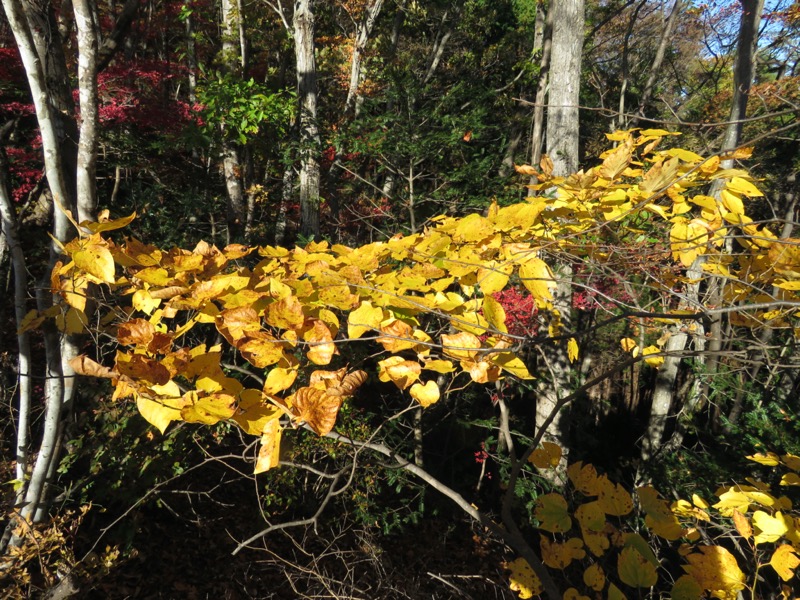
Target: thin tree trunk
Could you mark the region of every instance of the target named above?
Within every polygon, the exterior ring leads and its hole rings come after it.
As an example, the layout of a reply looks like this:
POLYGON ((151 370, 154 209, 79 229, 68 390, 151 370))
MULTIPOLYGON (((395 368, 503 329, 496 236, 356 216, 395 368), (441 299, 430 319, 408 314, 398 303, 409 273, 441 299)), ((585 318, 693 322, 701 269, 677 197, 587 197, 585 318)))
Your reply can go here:
MULTIPOLYGON (((553 17, 555 12, 551 4, 545 15, 543 32, 542 53, 540 68, 540 74, 535 95, 531 139, 531 165, 535 167, 539 165, 542 154, 545 119, 545 102, 550 68, 552 48, 553 17)), ((534 189, 529 187, 528 196, 533 195, 534 189)), ((531 184, 537 183, 532 177, 531 184)))
POLYGON ((76 24, 79 55, 78 66, 78 76, 80 111, 80 123, 77 168, 77 214, 79 223, 95 219, 97 202, 96 193, 96 166, 98 135, 98 96, 97 81, 98 27, 96 7, 87 0, 73 0, 76 24))
POLYGON ((630 125, 633 127, 637 126, 640 118, 644 117, 644 113, 648 106, 655 87, 655 83, 659 73, 670 42, 677 18, 685 4, 685 0, 675 0, 675 2, 669 16, 664 26, 657 50, 641 97, 637 111, 637 115, 631 121, 630 125))
POLYGON ((320 202, 319 198, 320 182, 319 148, 321 143, 317 121, 317 78, 314 45, 315 28, 313 10, 313 0, 296 0, 293 21, 297 75, 301 163, 299 182, 299 189, 301 216, 301 233, 306 239, 320 234, 320 202))
MULTIPOLYGON (((2 226, 1 236, 6 240, 10 253, 11 265, 14 275, 14 306, 18 348, 17 381, 18 405, 18 414, 16 426, 15 471, 15 478, 21 483, 25 481, 28 464, 28 455, 31 397, 31 350, 29 333, 19 330, 27 311, 28 282, 26 261, 18 233, 18 225, 14 208, 11 200, 8 173, 8 162, 4 149, 0 146, 0 222, 2 226)), ((15 505, 20 506, 24 500, 25 486, 19 485, 15 505)))
MULTIPOLYGON (((238 144, 231 139, 229 134, 222 124, 222 155, 223 169, 228 200, 227 220, 229 241, 239 241, 244 232, 246 217, 246 203, 242 181, 241 153, 238 144)), ((222 48, 222 60, 225 70, 230 73, 240 72, 241 63, 240 28, 241 16, 234 0, 222 0, 222 15, 223 25, 222 48)))
POLYGON ((363 18, 357 28, 351 61, 350 80, 344 110, 345 115, 354 110, 354 116, 358 115, 361 102, 361 96, 358 92, 358 88, 363 79, 363 55, 383 5, 384 0, 373 0, 372 4, 368 7, 363 18))
MULTIPOLYGON (((577 170, 579 158, 579 97, 584 20, 584 0, 554 0, 552 7, 553 15, 553 28, 550 72, 559 75, 550 79, 548 102, 547 127, 547 152, 554 165, 553 173, 557 176, 565 176, 577 170)), ((546 419, 557 409, 559 398, 569 394, 571 365, 568 355, 566 341, 559 341, 542 349, 543 359, 550 378, 539 385, 537 391, 536 421, 537 429, 542 427, 546 419)), ((562 331, 571 331, 573 277, 572 264, 564 263, 555 267, 558 279, 553 302, 554 318, 560 319, 562 331)), ((544 438, 557 443, 563 448, 562 469, 556 469, 554 484, 561 478, 567 462, 569 425, 566 412, 555 416, 547 430, 544 438)))

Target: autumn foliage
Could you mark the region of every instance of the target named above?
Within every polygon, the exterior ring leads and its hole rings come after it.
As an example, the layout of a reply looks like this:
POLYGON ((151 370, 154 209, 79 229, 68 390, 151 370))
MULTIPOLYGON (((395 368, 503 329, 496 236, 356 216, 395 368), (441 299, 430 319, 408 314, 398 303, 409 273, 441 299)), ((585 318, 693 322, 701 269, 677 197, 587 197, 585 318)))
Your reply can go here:
MULTIPOLYGON (((202 242, 192 249, 163 250, 132 238, 122 239, 108 233, 123 228, 136 216, 79 225, 80 236, 62 248, 67 258, 53 271, 52 286, 64 302, 47 314, 29 314, 28 328, 51 316, 64 332, 111 335, 119 345, 110 367, 83 355, 72 363, 78 373, 112 380, 115 400, 133 398, 142 416, 162 432, 174 421, 207 424, 230 421, 261 441, 256 473, 278 466, 281 437, 286 429, 305 425, 323 437, 334 430, 341 405, 372 377, 395 386, 424 408, 434 404, 453 387, 494 382, 506 377, 531 380, 524 351, 530 344, 565 339, 571 361, 579 358, 575 333, 564 329, 552 301, 556 280, 548 261, 552 256, 602 271, 620 257, 613 248, 635 248, 646 238, 661 239, 658 262, 663 270, 661 304, 650 307, 666 325, 701 320, 715 307, 675 305, 675 293, 689 282, 688 269, 736 282, 725 288, 724 303, 741 307, 735 323, 752 327, 782 322, 800 287, 800 259, 793 244, 752 222, 745 209, 749 199, 763 195, 743 169, 721 169, 719 157, 706 158, 668 144, 673 135, 663 130, 632 130, 607 136, 616 146, 603 154, 600 165, 565 178, 553 177, 547 157, 538 167, 520 166, 518 172, 536 178, 535 195, 512 206, 491 205, 485 215, 437 216, 425 230, 353 248, 321 241, 294 248, 230 245, 221 249, 202 242), (349 365, 352 345, 367 345, 379 355, 373 367, 354 368, 349 365), (527 316, 508 320, 507 299, 522 289, 531 306, 515 305, 527 316), (236 378, 226 364, 233 354, 255 377, 236 378), (98 288, 102 313, 91 315, 86 295, 98 288), (725 182, 718 196, 708 195, 708 186, 717 179, 725 182)), ((566 490, 540 496, 535 509, 542 561, 573 583, 563 597, 578 598, 597 593, 623 599, 623 589, 658 587, 676 598, 733 597, 742 589, 755 586, 759 565, 769 563, 784 580, 796 566, 797 525, 789 499, 774 497, 760 481, 721 490, 715 505, 699 497, 669 502, 649 485, 632 494, 585 463, 570 466, 566 490), (718 537, 739 535, 734 552, 718 537), (669 547, 675 550, 667 562, 661 554, 669 547), (634 517, 644 521, 644 528, 632 527, 634 517)), ((521 559, 509 564, 513 585, 524 599, 541 591, 529 566, 521 559)), ((661 361, 661 342, 641 349, 632 338, 621 339, 623 349, 657 367, 661 361)), ((546 444, 529 455, 540 470, 558 466, 560 449, 546 444)), ((601 307, 634 313, 632 296, 603 293, 601 307)), ((798 459, 789 455, 769 459, 790 469, 784 485, 796 485, 798 459)))

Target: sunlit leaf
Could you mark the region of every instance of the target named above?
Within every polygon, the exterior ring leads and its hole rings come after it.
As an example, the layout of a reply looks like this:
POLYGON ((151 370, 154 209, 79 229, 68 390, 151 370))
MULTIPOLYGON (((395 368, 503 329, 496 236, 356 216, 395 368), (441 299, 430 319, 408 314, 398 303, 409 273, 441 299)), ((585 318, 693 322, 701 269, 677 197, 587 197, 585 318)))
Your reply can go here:
POLYGON ((509 580, 510 580, 510 590, 517 592, 520 599, 525 600, 539 595, 544 590, 538 577, 525 559, 519 557, 510 563, 506 563, 506 568, 510 570, 509 580))
POLYGON ((800 566, 800 557, 798 557, 796 549, 790 545, 784 544, 778 547, 773 554, 769 563, 778 574, 784 581, 789 581, 794 577, 797 567, 800 566))
POLYGON ((332 431, 342 402, 342 396, 331 396, 320 389, 305 387, 300 389, 290 397, 293 413, 298 421, 307 423, 309 427, 319 435, 324 436, 332 431))
POLYGON ((424 408, 426 408, 440 399, 440 391, 435 381, 429 380, 424 385, 420 383, 414 383, 409 391, 410 395, 424 408))
POLYGON ((776 541, 785 535, 790 529, 794 529, 793 519, 784 515, 779 511, 773 516, 763 511, 758 510, 753 513, 752 522, 754 533, 754 540, 756 544, 772 542, 776 541))
POLYGON ((259 474, 279 465, 280 446, 282 434, 282 428, 277 418, 267 423, 260 440, 260 446, 254 470, 254 474, 259 474))
POLYGON ((739 567, 734 556, 726 549, 722 547, 701 545, 696 547, 699 552, 689 554, 686 558, 689 563, 681 568, 694 578, 702 589, 711 593, 722 600, 734 600, 739 592, 746 587, 746 577, 739 567))

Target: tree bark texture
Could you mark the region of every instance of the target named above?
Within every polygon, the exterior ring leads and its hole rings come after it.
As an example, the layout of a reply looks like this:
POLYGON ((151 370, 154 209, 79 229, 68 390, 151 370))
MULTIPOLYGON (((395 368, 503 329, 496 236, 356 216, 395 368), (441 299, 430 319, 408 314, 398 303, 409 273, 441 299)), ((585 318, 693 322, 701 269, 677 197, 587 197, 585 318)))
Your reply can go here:
POLYGON ((320 235, 320 171, 319 158, 320 136, 317 121, 317 76, 314 43, 314 30, 313 0, 296 0, 293 20, 299 108, 298 122, 299 128, 301 164, 299 179, 299 194, 301 214, 300 233, 306 238, 320 235))

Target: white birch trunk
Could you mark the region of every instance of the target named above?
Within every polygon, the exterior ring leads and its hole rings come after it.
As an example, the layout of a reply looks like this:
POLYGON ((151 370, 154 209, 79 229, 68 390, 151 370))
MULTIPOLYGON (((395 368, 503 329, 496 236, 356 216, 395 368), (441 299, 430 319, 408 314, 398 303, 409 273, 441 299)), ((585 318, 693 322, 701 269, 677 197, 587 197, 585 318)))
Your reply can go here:
POLYGON ((301 166, 299 178, 299 194, 301 213, 301 234, 305 237, 318 236, 320 231, 320 177, 319 154, 320 138, 317 120, 317 77, 314 44, 314 30, 313 0, 296 0, 293 19, 299 109, 298 120, 300 140, 301 166))

